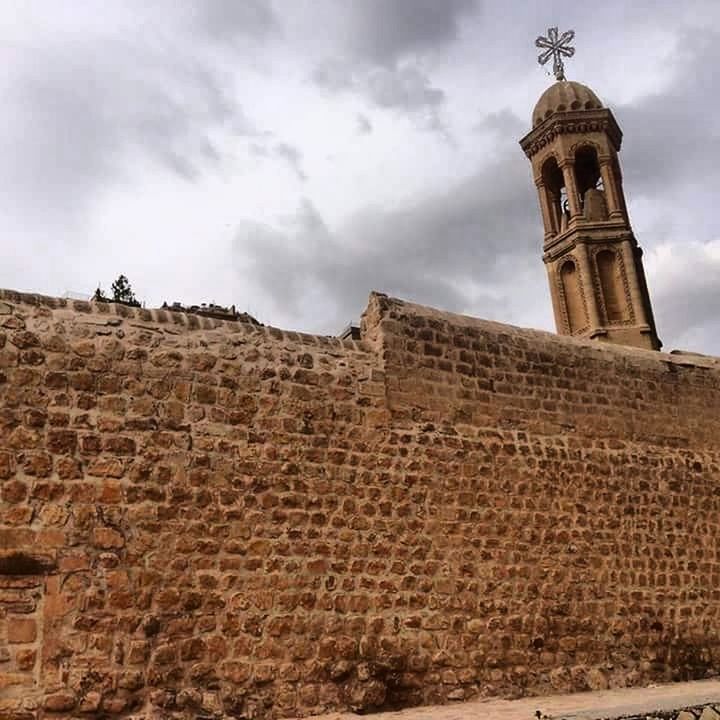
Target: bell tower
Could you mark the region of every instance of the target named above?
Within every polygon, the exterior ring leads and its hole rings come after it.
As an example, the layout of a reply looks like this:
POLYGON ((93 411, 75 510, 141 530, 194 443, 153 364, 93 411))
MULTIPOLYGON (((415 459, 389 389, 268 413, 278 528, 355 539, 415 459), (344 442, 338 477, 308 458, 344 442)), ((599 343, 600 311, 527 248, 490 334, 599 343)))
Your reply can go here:
POLYGON ((642 252, 632 232, 625 202, 618 156, 622 133, 611 111, 605 107, 591 89, 579 83, 565 80, 561 61, 556 58, 556 76, 562 77, 542 94, 533 111, 533 128, 519 143, 531 163, 544 226, 543 259, 547 269, 557 333, 656 350, 660 349, 642 263, 642 252))

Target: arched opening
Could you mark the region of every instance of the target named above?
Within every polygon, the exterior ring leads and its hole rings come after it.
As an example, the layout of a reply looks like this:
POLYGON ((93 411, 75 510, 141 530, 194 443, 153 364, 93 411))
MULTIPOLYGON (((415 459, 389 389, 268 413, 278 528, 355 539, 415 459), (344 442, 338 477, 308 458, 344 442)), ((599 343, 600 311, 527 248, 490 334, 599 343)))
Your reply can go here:
POLYGON ((587 322, 579 279, 575 263, 571 260, 567 260, 561 267, 560 274, 565 302, 568 325, 568 331, 572 334, 585 327, 587 322))
POLYGON ((576 151, 575 160, 575 172, 578 191, 581 197, 587 189, 593 188, 602 189, 602 180, 600 171, 600 167, 595 147, 590 145, 584 145, 576 151))
POLYGON ((565 230, 569 219, 569 213, 567 205, 567 195, 563 173, 554 157, 549 157, 543 165, 541 173, 546 194, 547 204, 550 214, 550 228, 552 233, 556 234, 565 230))
POLYGON ((575 176, 578 193, 585 220, 600 221, 608 219, 607 203, 596 148, 590 145, 585 145, 576 150, 575 161, 575 176))
POLYGON ((616 252, 606 249, 597 253, 596 261, 607 321, 609 324, 620 323, 628 319, 628 313, 621 267, 616 252))

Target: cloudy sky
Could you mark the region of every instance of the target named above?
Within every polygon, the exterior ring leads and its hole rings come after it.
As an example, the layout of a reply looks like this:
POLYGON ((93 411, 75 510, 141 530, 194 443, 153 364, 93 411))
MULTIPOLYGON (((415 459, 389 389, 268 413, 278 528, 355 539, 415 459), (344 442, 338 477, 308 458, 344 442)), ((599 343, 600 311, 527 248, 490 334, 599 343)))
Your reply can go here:
POLYGON ((120 272, 128 275, 138 296, 152 307, 166 301, 233 303, 270 325, 333 334, 361 314, 371 289, 441 308, 525 326, 553 329, 547 282, 541 259, 542 228, 528 162, 516 142, 529 130, 533 104, 553 79, 537 65, 534 39, 550 25, 576 29, 577 54, 567 66, 567 76, 590 85, 613 110, 625 134, 621 156, 632 223, 643 249, 659 333, 666 347, 720 354, 720 115, 716 101, 720 63, 720 4, 715 0, 653 1, 371 0, 1 0, 0 153, 0 286, 55 295, 107 288, 120 272))

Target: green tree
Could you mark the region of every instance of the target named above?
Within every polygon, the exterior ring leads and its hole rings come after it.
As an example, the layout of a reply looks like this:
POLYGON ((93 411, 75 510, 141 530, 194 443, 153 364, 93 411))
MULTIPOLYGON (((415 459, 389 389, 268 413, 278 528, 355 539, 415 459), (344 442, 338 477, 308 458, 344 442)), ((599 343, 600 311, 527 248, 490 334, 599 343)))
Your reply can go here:
POLYGON ((135 306, 140 306, 140 304, 137 300, 128 279, 125 275, 120 274, 116 280, 111 284, 112 298, 113 301, 135 306))

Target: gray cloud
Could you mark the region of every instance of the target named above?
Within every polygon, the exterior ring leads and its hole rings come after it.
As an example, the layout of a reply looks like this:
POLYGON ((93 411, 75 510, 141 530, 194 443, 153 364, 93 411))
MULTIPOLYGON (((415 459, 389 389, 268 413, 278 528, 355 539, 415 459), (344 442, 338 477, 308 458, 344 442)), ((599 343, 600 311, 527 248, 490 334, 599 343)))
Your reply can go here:
POLYGON ((312 81, 318 86, 330 92, 354 91, 379 108, 396 110, 425 117, 424 128, 447 132, 439 114, 439 107, 445 102, 445 91, 433 86, 426 72, 418 62, 417 58, 445 47, 457 38, 461 19, 477 9, 476 0, 396 0, 389 2, 382 0, 365 0, 350 3, 344 8, 347 42, 344 56, 329 58, 317 65, 312 74, 312 81))
POLYGON ((445 99, 445 93, 441 90, 430 86, 429 79, 413 66, 406 66, 392 70, 381 68, 371 73, 367 79, 367 94, 377 106, 388 108, 400 108, 411 112, 420 108, 435 108, 443 103, 445 99))
POLYGON ((372 123, 368 117, 362 113, 357 113, 356 116, 357 128, 358 134, 368 134, 372 133, 373 129, 372 123))
POLYGON ((286 162, 301 181, 308 180, 304 172, 302 166, 302 153, 296 147, 284 142, 282 142, 275 145, 273 149, 275 154, 286 162))
POLYGON ((504 108, 500 110, 488 113, 477 122, 473 129, 477 132, 484 135, 492 137, 493 142, 516 144, 519 138, 525 135, 529 130, 528 125, 508 108, 504 108))
POLYGON ((260 136, 258 136, 249 144, 248 149, 249 154, 254 157, 260 159, 264 159, 279 158, 296 175, 298 179, 304 182, 308 179, 303 168, 303 154, 298 148, 288 143, 275 141, 273 133, 265 133, 260 136))
POLYGON ((68 43, 62 32, 51 34, 27 51, 32 54, 17 60, 8 90, 4 132, 0 140, 3 161, 0 171, 0 184, 13 198, 17 207, 38 220, 37 208, 51 225, 74 214, 78 219, 106 186, 126 180, 128 167, 137 158, 149 159, 186 180, 195 180, 206 171, 215 171, 230 157, 228 140, 239 135, 254 136, 257 132, 220 72, 203 58, 196 30, 204 32, 208 40, 222 32, 255 35, 270 22, 260 2, 236 3, 211 0, 206 3, 185 3, 186 13, 164 14, 162 4, 133 16, 132 27, 110 32, 100 28, 68 43), (185 18, 187 37, 181 30, 185 18))
POLYGON ((674 68, 677 80, 667 90, 644 98, 630 105, 623 105, 613 108, 625 134, 624 158, 626 182, 637 192, 648 194, 665 193, 669 186, 701 177, 710 180, 709 184, 716 186, 720 171, 715 152, 707 152, 711 148, 716 149, 720 138, 720 117, 711 107, 716 88, 716 69, 720 63, 720 32, 705 30, 682 34, 679 39, 680 46, 693 49, 680 54, 674 68))
POLYGON ((701 345, 705 351, 720 355, 720 256, 720 241, 713 243, 691 242, 669 246, 667 257, 660 260, 654 259, 653 264, 657 266, 657 277, 663 281, 650 290, 659 324, 660 338, 666 341, 666 351, 676 347, 690 351, 701 345))
POLYGON ((399 59, 410 53, 421 53, 443 47, 455 40, 458 34, 461 18, 477 8, 476 0, 391 0, 364 0, 360 2, 347 0, 346 17, 350 30, 348 34, 348 49, 357 57, 372 64, 392 65, 399 59))
POLYGON ((353 89, 358 85, 352 63, 338 58, 328 58, 317 65, 313 70, 311 74, 311 79, 314 84, 328 91, 336 93, 353 89))
MULTIPOLYGON (((180 7, 184 8, 190 30, 204 32, 210 39, 231 44, 241 39, 262 39, 281 30, 281 23, 269 0, 204 0, 199 3, 195 0, 180 0, 180 7)), ((177 10, 179 0, 170 0, 169 11, 177 10)))
POLYGON ((361 311, 370 288, 458 311, 473 309, 486 317, 511 319, 512 311, 506 306, 515 290, 511 283, 502 287, 517 266, 525 270, 528 256, 536 263, 536 278, 544 279, 539 253, 541 237, 537 207, 523 156, 515 147, 496 162, 447 190, 418 200, 416 204, 390 211, 367 208, 336 230, 331 230, 313 204, 306 199, 294 216, 286 220, 283 231, 249 222, 241 224, 236 240, 238 254, 252 258, 252 275, 260 292, 272 298, 274 309, 295 325, 310 314, 315 316, 315 329, 338 328, 361 311))
POLYGON ((446 98, 445 92, 439 88, 433 87, 429 78, 416 64, 405 64, 395 67, 380 67, 358 66, 354 68, 346 61, 331 59, 317 66, 311 78, 316 85, 332 93, 349 92, 357 92, 375 107, 399 111, 415 116, 425 129, 446 131, 440 116, 440 109, 446 98))

